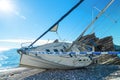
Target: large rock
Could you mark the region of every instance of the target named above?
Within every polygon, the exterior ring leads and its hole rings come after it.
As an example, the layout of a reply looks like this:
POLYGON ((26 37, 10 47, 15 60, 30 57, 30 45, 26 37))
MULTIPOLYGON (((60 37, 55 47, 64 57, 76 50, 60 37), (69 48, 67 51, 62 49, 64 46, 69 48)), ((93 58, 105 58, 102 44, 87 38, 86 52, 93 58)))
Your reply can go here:
MULTIPOLYGON (((113 39, 112 36, 108 36, 101 39, 97 38, 95 35, 95 33, 91 34, 90 34, 82 37, 79 41, 81 43, 83 43, 87 45, 94 46, 95 47, 95 51, 103 51, 101 52, 108 51, 115 51, 116 49, 113 43, 113 39)), ((114 55, 107 54, 103 55, 100 55, 97 59, 98 64, 120 64, 120 60, 117 55, 114 55)), ((117 49, 118 51, 118 46, 117 49)))
POLYGON ((114 51, 114 47, 113 40, 112 36, 108 36, 104 38, 100 39, 95 36, 95 33, 91 34, 90 34, 82 37, 79 41, 81 43, 83 43, 87 45, 94 46, 95 47, 95 51, 114 51))

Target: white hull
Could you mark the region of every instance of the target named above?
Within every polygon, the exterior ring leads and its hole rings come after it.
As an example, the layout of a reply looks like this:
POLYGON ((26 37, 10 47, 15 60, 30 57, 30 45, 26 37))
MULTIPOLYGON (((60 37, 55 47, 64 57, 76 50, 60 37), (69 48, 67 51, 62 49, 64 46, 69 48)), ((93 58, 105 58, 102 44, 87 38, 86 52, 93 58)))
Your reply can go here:
POLYGON ((21 54, 21 57, 20 64, 24 66, 33 67, 41 68, 50 69, 67 69, 78 68, 87 66, 91 64, 92 62, 89 57, 83 56, 82 57, 77 55, 77 56, 70 57, 69 55, 66 55, 66 58, 64 54, 64 56, 57 55, 56 53, 56 55, 50 54, 39 54, 38 56, 32 55, 21 54))

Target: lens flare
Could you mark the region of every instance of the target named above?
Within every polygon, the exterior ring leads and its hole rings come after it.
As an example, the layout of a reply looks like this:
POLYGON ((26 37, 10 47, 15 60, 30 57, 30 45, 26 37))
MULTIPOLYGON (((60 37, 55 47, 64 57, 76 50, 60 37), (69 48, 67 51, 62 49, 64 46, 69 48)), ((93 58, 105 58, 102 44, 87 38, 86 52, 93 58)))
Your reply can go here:
POLYGON ((13 11, 13 6, 11 2, 9 1, 11 0, 0 0, 0 11, 5 12, 9 12, 13 11))

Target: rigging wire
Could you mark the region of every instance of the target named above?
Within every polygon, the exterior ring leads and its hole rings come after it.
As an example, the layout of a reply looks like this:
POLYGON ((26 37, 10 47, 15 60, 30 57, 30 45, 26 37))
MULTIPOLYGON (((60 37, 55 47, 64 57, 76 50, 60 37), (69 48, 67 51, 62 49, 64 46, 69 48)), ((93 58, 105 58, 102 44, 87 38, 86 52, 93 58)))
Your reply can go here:
MULTIPOLYGON (((91 20, 92 22, 94 18, 94 14, 93 10, 94 10, 92 6, 92 10, 91 14, 92 16, 91 20)), ((94 33, 94 25, 91 27, 92 29, 91 33, 90 31, 91 34, 94 33)))
POLYGON ((59 19, 57 20, 59 21, 57 21, 47 30, 35 40, 34 39, 33 43, 31 43, 28 47, 28 48, 33 47, 34 43, 35 43, 40 39, 46 34, 56 25, 60 22, 67 16, 76 8, 85 0, 81 0, 74 6, 66 13, 59 19))
MULTIPOLYGON (((97 0, 94 4, 92 4, 92 6, 89 6, 90 7, 92 7, 92 13, 91 11, 92 18, 91 16, 91 21, 93 21, 94 17, 93 9, 94 11, 93 7, 93 5, 95 5, 94 6, 98 4, 97 0)), ((92 30, 91 30, 90 34, 94 33, 94 23, 91 27, 92 30)), ((83 6, 87 8, 89 7, 87 6, 85 6, 89 4, 87 3, 83 3, 86 4, 83 6)))
POLYGON ((75 35, 75 36, 79 36, 77 34, 81 32, 80 31, 79 27, 83 27, 84 29, 85 24, 80 25, 79 23, 77 24, 76 24, 75 28, 74 26, 71 32, 69 33, 69 37, 73 38, 71 36, 75 35), (76 31, 77 33, 76 35, 75 33, 76 31))
MULTIPOLYGON (((74 31, 78 31, 79 32, 78 30, 80 30, 74 27, 71 29, 73 30, 67 33, 69 37, 70 36, 71 38, 72 34, 74 34, 74 31)), ((114 20, 114 19, 110 17, 111 16, 107 14, 107 16, 105 13, 104 15, 108 18, 114 23, 118 22, 116 21, 118 20, 114 20)), ((99 22, 97 25, 99 26, 96 27, 93 25, 93 28, 91 33, 93 33, 96 28, 101 25, 103 24, 103 22, 99 22)), ((98 7, 93 7, 93 9, 96 9, 98 11, 102 11, 97 8, 98 7)), ((102 20, 103 21, 107 20, 106 19, 104 16, 102 20)), ((56 34, 58 35, 59 39, 61 39, 60 35, 57 33, 56 34)), ((93 17, 93 10, 92 12, 92 19, 93 17)), ((76 24, 77 26, 79 25, 77 24, 76 24)), ((105 32, 107 31, 106 29, 105 32)), ((105 33, 100 33, 103 34, 105 33)), ((87 10, 87 9, 86 8, 86 10, 87 10)))
MULTIPOLYGON (((103 15, 105 15, 108 19, 109 17, 110 21, 114 22, 112 23, 117 23, 118 21, 118 19, 116 19, 107 14, 104 13, 103 15)), ((98 23, 97 23, 97 27, 95 27, 96 25, 93 25, 93 28, 91 32, 92 34, 95 30, 96 28, 97 30, 98 26, 100 26, 102 22, 98 23)), ((100 12, 101 10, 96 7, 92 7, 95 9, 100 12)), ((118 4, 114 6, 120 6, 120 4, 118 4)), ((93 9, 92 11, 92 17, 93 15, 93 9)), ((113 9, 111 10, 116 10, 117 9, 113 9)), ((103 22, 105 19, 104 17, 103 22)), ((112 8, 113 8, 113 7, 112 6, 112 8)), ((117 8, 118 8, 119 7, 117 7, 117 8)), ((112 11, 112 12, 113 12, 114 11, 112 11)), ((120 1, 120 0, 119 0, 119 1, 120 1)))
MULTIPOLYGON (((114 8, 113 6, 111 11, 110 9, 110 12, 109 14, 105 14, 104 12, 104 15, 105 16, 113 23, 115 23, 113 24, 112 24, 104 29, 107 29, 103 31, 105 32, 100 33, 103 37, 105 33, 106 35, 106 31, 108 35, 109 34, 111 29, 113 29, 111 27, 118 22, 118 21, 120 18, 119 16, 118 19, 114 18, 109 15, 113 14, 111 12, 113 12, 115 10, 117 10, 120 12, 118 8, 120 7, 120 4, 117 4, 116 6, 115 4, 115 9, 114 8)), ((107 19, 104 17, 103 18, 101 22, 97 23, 98 26, 96 28, 94 25, 91 33, 93 33, 94 30, 99 26, 103 24, 105 23, 103 22, 102 21, 106 21, 107 19)), ((100 10, 96 7, 93 8, 97 10, 98 11, 102 11, 100 10)), ((93 10, 92 12, 92 19, 93 17, 93 10)), ((119 0, 119 1, 120 1, 120 0, 119 0)))
MULTIPOLYGON (((104 14, 111 22, 116 23, 117 23, 118 20, 117 19, 113 19, 112 16, 111 18, 109 14, 104 14)), ((97 23, 97 27, 95 27, 94 25, 93 24, 93 28, 91 33, 93 33, 95 29, 96 28, 98 27, 99 26, 100 26, 102 22, 98 24, 97 23)), ((101 10, 96 7, 92 7, 95 9, 100 12, 101 10)), ((93 10, 92 12, 92 17, 93 15, 93 10)), ((102 21, 103 21, 106 19, 104 18, 102 21)))
POLYGON ((56 34, 61 42, 62 41, 63 41, 61 37, 57 31, 56 30, 56 34))
MULTIPOLYGON (((106 14, 104 14, 106 17, 110 19, 113 23, 117 23, 117 21, 108 15, 106 14)), ((97 11, 101 12, 101 10, 96 7, 94 7, 97 11)))
MULTIPOLYGON (((86 24, 82 24, 82 26, 79 22, 74 26, 76 27, 73 26, 70 32, 66 33, 67 34, 69 38, 74 35, 76 34, 74 32, 80 32, 80 31, 79 27, 83 27, 83 30, 86 25, 87 23, 88 25, 89 21, 88 18, 86 22, 85 19, 86 18, 81 18, 83 22, 84 20, 86 23, 86 24)), ((89 9, 84 9, 83 10, 84 12, 88 12, 89 14, 89 9)), ((83 6, 84 8, 88 8, 89 7, 85 5, 87 4, 83 4, 83 6)), ((82 15, 82 17, 83 17, 83 16, 82 15)), ((78 35, 76 35, 76 36, 77 36, 78 35)))
MULTIPOLYGON (((73 26, 73 28, 71 29, 72 31, 69 32, 67 31, 66 35, 68 35, 69 38, 73 35, 75 35, 75 33, 74 32, 79 32, 80 30, 79 30, 79 26, 81 25, 79 23, 75 25, 75 27, 73 26), (78 26, 78 27, 77 27, 78 26), (76 27, 76 28, 75 28, 76 27)), ((86 24, 88 24, 91 21, 87 19, 88 21, 85 21, 87 23, 82 26, 84 28, 86 26, 86 24)), ((88 5, 88 3, 85 3, 83 5, 84 8, 88 8, 88 6, 85 6, 88 5)), ((83 9, 84 10, 84 12, 88 12, 89 13, 89 9, 83 9)), ((98 2, 95 2, 93 5, 96 5, 98 2)), ((82 18, 82 21, 84 21, 85 20, 85 18, 82 18)))
MULTIPOLYGON (((120 4, 118 4, 113 7, 109 9, 113 9, 111 10, 110 11, 109 15, 104 14, 106 17, 110 19, 110 21, 114 22, 112 23, 117 23, 118 21, 118 19, 114 19, 110 17, 110 14, 113 14, 110 12, 115 12, 116 8, 118 8, 119 8, 120 4), (115 8, 115 9, 114 10, 114 8, 115 8)), ((102 34, 103 36, 106 32, 107 31, 109 30, 105 30, 102 34)), ((96 24, 98 25, 97 27, 95 27, 94 28, 95 31, 95 28, 98 28, 98 27, 99 26, 101 25, 100 23, 98 24, 100 25, 96 24)), ((99 12, 100 10, 96 8, 99 12)), ((120 9, 118 9, 118 10, 119 10, 120 9)), ((103 19, 103 21, 104 21, 104 20, 103 19)), ((103 23, 102 22, 102 24, 103 24, 103 23)))
MULTIPOLYGON (((102 37, 105 33, 107 36, 107 34, 111 34, 112 30, 111 32, 112 28, 110 27, 114 27, 112 26, 117 23, 114 23, 115 24, 110 24, 112 25, 106 27, 106 30, 103 30, 105 31, 101 33, 102 37), (107 32, 108 33, 106 33, 106 32, 107 32)), ((115 12, 115 11, 119 10, 120 6, 118 3, 117 5, 115 5, 112 9, 111 11, 110 9, 110 13, 110 14, 114 14, 112 13, 111 12, 115 12), (114 10, 114 8, 115 8, 115 9, 114 10)), ((118 19, 120 19, 120 17, 118 17, 117 21, 118 23, 118 19)), ((120 14, 120 11, 119 12, 120 14)), ((116 16, 117 16, 117 15, 116 14, 116 16)))

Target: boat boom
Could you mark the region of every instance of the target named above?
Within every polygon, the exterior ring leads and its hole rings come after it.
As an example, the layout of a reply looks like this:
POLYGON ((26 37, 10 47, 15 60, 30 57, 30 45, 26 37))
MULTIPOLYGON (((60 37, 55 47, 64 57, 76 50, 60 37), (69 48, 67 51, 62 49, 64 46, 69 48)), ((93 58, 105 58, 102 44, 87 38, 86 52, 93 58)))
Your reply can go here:
POLYGON ((48 32, 56 25, 61 21, 68 15, 76 8, 85 0, 81 0, 73 7, 65 14, 55 23, 47 30, 41 35, 33 42, 27 47, 30 47, 35 43, 41 38, 48 32))

